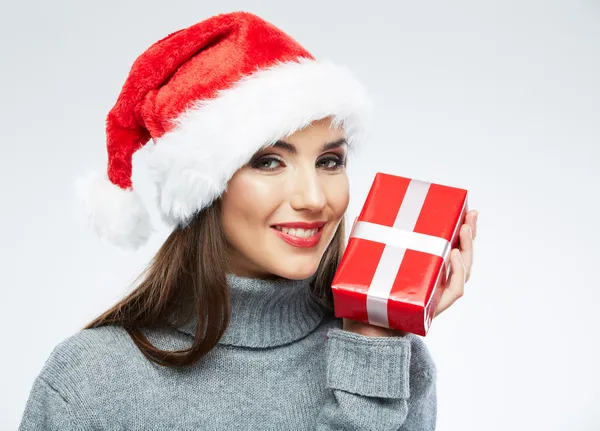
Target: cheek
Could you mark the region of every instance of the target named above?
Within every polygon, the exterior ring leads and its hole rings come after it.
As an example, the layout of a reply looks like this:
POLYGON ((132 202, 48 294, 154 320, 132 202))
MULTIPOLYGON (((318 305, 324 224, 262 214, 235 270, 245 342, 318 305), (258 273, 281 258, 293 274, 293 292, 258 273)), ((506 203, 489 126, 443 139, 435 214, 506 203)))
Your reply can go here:
POLYGON ((245 175, 240 175, 229 182, 227 192, 223 195, 222 206, 222 210, 223 224, 226 231, 230 234, 249 236, 253 232, 257 232, 256 228, 261 226, 265 227, 270 215, 277 206, 278 198, 275 186, 264 177, 245 175))
POLYGON ((265 207, 270 208, 278 203, 281 199, 281 193, 283 182, 282 178, 278 178, 256 175, 249 175, 240 178, 239 183, 237 187, 242 191, 238 194, 243 195, 247 205, 251 205, 257 208, 265 207))
POLYGON ((327 195, 328 204, 335 214, 336 218, 341 218, 345 213, 349 203, 349 183, 346 175, 340 175, 333 178, 331 181, 327 181, 324 187, 327 195))

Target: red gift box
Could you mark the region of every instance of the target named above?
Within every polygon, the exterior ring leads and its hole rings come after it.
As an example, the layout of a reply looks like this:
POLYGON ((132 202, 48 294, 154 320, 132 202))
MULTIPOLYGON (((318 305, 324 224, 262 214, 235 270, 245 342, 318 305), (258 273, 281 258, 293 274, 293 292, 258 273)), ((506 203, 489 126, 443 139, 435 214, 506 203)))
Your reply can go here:
POLYGON ((332 284, 335 316, 425 336, 428 331, 441 294, 450 273, 450 251, 459 246, 459 229, 464 223, 468 211, 467 190, 427 182, 388 174, 377 173, 362 210, 350 234, 350 238, 332 284))

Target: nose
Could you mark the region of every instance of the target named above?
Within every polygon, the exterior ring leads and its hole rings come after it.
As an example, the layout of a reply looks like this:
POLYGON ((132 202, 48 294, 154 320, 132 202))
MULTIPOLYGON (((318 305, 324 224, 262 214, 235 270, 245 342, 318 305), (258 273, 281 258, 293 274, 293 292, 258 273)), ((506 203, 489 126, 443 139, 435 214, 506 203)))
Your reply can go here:
POLYGON ((318 174, 313 168, 310 172, 300 172, 295 176, 292 196, 290 202, 293 209, 300 211, 307 210, 311 212, 318 212, 323 210, 327 203, 326 194, 318 174))

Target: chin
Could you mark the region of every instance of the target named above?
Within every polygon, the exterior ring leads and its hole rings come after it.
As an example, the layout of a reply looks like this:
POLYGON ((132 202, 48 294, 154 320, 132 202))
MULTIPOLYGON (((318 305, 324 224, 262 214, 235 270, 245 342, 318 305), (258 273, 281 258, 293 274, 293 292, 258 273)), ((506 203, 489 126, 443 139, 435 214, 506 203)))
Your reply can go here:
POLYGON ((298 263, 288 262, 291 263, 284 268, 273 268, 272 272, 276 275, 287 279, 296 280, 300 280, 308 278, 315 274, 318 268, 319 261, 314 261, 316 262, 298 263))

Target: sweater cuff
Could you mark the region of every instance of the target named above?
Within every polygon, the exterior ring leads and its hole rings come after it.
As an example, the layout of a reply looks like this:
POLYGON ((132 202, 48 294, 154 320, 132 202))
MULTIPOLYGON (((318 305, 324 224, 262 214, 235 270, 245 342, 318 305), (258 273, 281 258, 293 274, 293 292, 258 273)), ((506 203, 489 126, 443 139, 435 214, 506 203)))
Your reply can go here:
POLYGON ((405 337, 375 337, 362 335, 336 328, 328 329, 326 350, 327 364, 327 386, 332 389, 338 389, 364 396, 390 398, 409 398, 409 380, 411 345, 409 340, 405 337))

